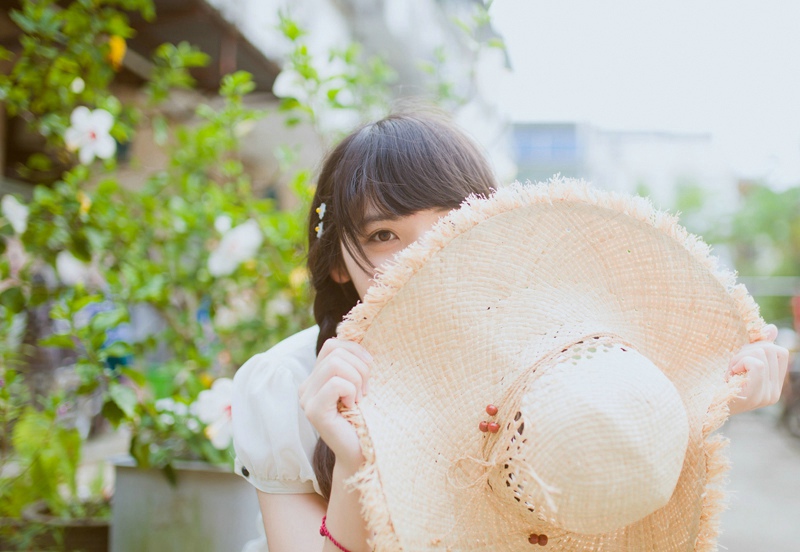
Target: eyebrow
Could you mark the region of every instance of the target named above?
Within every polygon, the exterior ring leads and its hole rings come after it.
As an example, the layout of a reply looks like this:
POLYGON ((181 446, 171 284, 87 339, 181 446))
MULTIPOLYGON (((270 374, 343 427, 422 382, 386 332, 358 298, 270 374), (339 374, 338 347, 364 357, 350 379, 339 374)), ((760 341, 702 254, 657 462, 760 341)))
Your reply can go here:
POLYGON ((387 221, 395 221, 403 217, 399 215, 376 214, 364 217, 361 222, 361 226, 365 226, 376 222, 387 221))

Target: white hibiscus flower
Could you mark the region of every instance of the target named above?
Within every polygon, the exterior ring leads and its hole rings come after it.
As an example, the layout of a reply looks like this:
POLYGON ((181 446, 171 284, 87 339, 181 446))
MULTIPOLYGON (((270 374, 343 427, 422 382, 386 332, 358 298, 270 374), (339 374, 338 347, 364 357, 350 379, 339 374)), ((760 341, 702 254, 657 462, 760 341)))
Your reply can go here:
POLYGON ((292 302, 286 296, 279 296, 269 301, 267 305, 267 312, 279 316, 288 316, 292 314, 294 310, 292 302))
POLYGON ((230 216, 226 215, 220 215, 215 218, 214 224, 215 228, 220 234, 224 234, 230 230, 232 225, 232 220, 230 216))
POLYGON ((277 76, 273 83, 272 90, 275 95, 280 98, 295 98, 303 103, 307 103, 309 98, 308 92, 302 84, 305 80, 298 72, 291 69, 283 69, 277 76))
POLYGON ((71 91, 76 94, 79 94, 83 92, 85 88, 85 81, 80 77, 76 77, 72 82, 70 86, 71 91))
POLYGON ((113 116, 107 111, 103 109, 90 110, 84 106, 78 106, 71 114, 71 126, 66 130, 65 137, 67 148, 71 151, 78 151, 79 161, 84 164, 89 164, 97 157, 103 159, 110 159, 116 153, 116 143, 110 134, 114 121, 113 116))
POLYGON ((29 212, 29 208, 25 205, 21 204, 13 195, 5 195, 2 199, 2 203, 1 208, 3 217, 10 223, 15 233, 20 235, 24 233, 27 228, 27 223, 29 212))
POLYGON ((61 281, 68 286, 75 286, 79 284, 86 285, 90 277, 90 270, 88 265, 75 257, 68 251, 64 250, 59 253, 56 258, 56 271, 61 281))
POLYGON ((208 261, 208 268, 211 275, 215 277, 231 275, 241 263, 253 258, 263 242, 263 235, 259 226, 255 220, 251 219, 244 223, 229 230, 223 235, 218 246, 210 255, 208 261))
POLYGON ((231 406, 233 387, 233 381, 229 378, 219 378, 212 384, 211 389, 202 391, 193 405, 196 405, 197 417, 206 425, 205 434, 209 439, 214 447, 220 450, 224 450, 230 446, 233 432, 231 412, 231 406))

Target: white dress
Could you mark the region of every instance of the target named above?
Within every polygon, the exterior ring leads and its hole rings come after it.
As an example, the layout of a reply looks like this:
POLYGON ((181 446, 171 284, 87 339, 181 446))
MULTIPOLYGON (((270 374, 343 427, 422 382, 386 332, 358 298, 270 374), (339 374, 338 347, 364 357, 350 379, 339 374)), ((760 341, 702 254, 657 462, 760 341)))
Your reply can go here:
MULTIPOLYGON (((236 455, 235 471, 262 492, 284 494, 321 493, 312 466, 312 457, 319 436, 299 406, 298 388, 312 371, 316 358, 316 344, 319 328, 314 326, 289 337, 266 352, 256 355, 246 362, 235 374, 232 404, 233 442, 236 455)), ((266 540, 263 538, 248 544, 244 550, 254 552, 266 550, 266 540)), ((260 516, 258 522, 263 531, 260 516)))

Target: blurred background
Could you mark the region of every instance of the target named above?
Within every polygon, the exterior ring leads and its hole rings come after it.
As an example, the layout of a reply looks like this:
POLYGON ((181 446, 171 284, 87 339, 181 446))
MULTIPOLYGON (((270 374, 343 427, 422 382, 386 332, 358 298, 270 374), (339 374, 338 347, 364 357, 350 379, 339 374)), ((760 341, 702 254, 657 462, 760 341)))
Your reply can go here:
POLYGON ((233 470, 230 430, 230 377, 246 359, 312 323, 304 258, 307 211, 320 159, 350 128, 404 106, 434 105, 446 111, 484 147, 501 183, 563 176, 585 178, 601 188, 646 196, 659 208, 679 213, 682 224, 704 238, 757 299, 766 320, 779 326, 779 342, 793 353, 783 397, 778 405, 732 418, 722 430, 731 438, 730 509, 723 515, 721 545, 732 551, 796 551, 800 528, 800 393, 797 331, 800 327, 800 82, 799 4, 790 0, 649 4, 627 0, 494 0, 0 0, 0 550, 241 550, 259 531, 254 492, 233 470))

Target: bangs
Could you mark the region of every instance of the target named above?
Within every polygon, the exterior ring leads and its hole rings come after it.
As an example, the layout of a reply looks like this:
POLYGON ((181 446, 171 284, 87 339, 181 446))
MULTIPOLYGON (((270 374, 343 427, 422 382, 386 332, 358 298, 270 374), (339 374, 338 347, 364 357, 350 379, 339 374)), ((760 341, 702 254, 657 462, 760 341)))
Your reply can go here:
POLYGON ((353 134, 343 148, 339 162, 332 176, 336 184, 331 191, 331 207, 336 223, 339 240, 364 270, 372 270, 360 244, 367 216, 394 219, 431 209, 455 209, 471 194, 488 195, 494 186, 493 175, 481 152, 474 143, 450 125, 436 118, 391 117, 366 126, 353 134))

